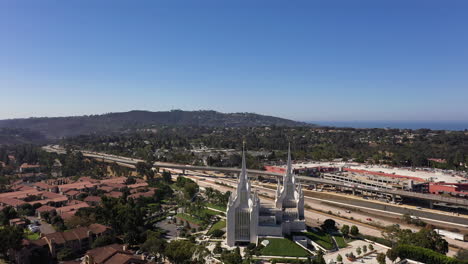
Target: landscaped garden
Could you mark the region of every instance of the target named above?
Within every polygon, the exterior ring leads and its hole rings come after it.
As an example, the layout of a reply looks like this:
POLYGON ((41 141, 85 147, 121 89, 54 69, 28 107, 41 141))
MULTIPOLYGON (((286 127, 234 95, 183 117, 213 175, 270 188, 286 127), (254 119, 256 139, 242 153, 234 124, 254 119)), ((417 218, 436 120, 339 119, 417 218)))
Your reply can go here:
POLYGON ((209 208, 215 209, 218 210, 225 212, 226 210, 226 206, 217 205, 212 203, 208 203, 205 205, 209 208))
POLYGON ((343 236, 334 236, 336 242, 339 248, 344 248, 348 246, 348 245, 343 236))
POLYGON ((182 219, 191 223, 198 225, 203 225, 204 223, 203 221, 197 218, 196 218, 184 213, 180 213, 175 216, 177 218, 182 219))
POLYGON ((306 257, 310 254, 304 249, 292 241, 287 239, 279 238, 269 238, 259 241, 260 243, 264 240, 268 240, 269 241, 268 245, 261 249, 260 252, 262 255, 269 256, 278 256, 301 257, 306 257))
POLYGON ((220 230, 226 227, 226 220, 221 220, 217 222, 209 229, 208 234, 210 234, 215 230, 220 230))
POLYGON ((317 231, 311 231, 299 233, 295 233, 294 235, 303 235, 307 237, 319 245, 328 250, 331 250, 335 248, 331 235, 320 230, 315 230, 317 231))

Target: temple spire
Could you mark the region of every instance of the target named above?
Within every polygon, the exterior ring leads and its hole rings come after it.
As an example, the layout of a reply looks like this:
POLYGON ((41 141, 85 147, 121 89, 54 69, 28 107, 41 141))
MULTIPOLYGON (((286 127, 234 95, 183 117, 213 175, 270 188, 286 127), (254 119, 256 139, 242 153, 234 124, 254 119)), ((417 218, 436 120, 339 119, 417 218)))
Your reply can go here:
POLYGON ((291 154, 290 144, 289 142, 288 150, 288 154, 287 169, 287 175, 291 175, 292 173, 292 169, 291 154))
POLYGON ((246 162, 245 153, 245 142, 243 143, 242 158, 242 172, 241 172, 242 174, 245 178, 246 181, 247 179, 246 162))
MULTIPOLYGON (((248 178, 246 166, 245 151, 245 146, 244 146, 243 145, 242 156, 242 160, 241 171, 239 176, 239 180, 238 189, 243 189, 248 190, 248 178)), ((245 145, 245 142, 244 144, 245 145)))

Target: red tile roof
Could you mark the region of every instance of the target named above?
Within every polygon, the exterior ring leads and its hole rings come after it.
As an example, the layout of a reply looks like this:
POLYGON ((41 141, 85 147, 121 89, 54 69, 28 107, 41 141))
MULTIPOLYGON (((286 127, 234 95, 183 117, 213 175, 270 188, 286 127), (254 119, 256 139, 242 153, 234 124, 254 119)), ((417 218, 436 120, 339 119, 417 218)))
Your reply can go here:
POLYGON ((85 198, 84 201, 87 202, 101 202, 101 197, 97 196, 89 196, 85 198))
POLYGON ((37 212, 47 212, 52 211, 56 209, 57 208, 46 205, 44 205, 36 209, 37 212))

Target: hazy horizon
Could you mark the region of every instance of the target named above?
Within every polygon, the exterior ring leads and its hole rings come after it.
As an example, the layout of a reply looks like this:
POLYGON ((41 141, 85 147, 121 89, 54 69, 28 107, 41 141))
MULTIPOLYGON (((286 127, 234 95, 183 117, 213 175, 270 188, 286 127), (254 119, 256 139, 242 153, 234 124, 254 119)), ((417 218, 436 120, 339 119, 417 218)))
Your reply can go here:
POLYGON ((423 120, 468 121, 468 33, 467 2, 413 1, 296 1, 292 3, 281 1, 244 1, 228 2, 208 0, 179 2, 141 1, 44 1, 2 1, 0 5, 0 119, 37 117, 86 115, 142 109, 152 111, 209 109, 224 112, 250 112, 296 120, 357 120, 361 121, 380 120, 419 121, 423 120))

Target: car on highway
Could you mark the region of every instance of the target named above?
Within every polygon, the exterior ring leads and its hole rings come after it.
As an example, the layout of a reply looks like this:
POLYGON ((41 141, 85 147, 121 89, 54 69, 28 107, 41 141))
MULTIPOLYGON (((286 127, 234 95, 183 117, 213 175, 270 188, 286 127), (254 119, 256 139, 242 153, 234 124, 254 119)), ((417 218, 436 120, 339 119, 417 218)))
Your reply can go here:
POLYGON ((372 218, 368 218, 365 220, 369 221, 372 221, 372 218))

